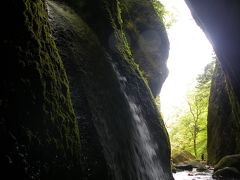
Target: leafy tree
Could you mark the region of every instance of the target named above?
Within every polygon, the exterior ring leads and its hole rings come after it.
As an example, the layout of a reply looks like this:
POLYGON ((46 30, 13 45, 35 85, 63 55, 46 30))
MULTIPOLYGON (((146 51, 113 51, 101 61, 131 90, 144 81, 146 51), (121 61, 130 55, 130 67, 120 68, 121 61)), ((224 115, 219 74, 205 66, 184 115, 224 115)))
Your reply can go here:
POLYGON ((205 70, 204 68, 204 73, 199 75, 198 75, 197 79, 197 83, 196 88, 199 94, 203 95, 207 95, 207 96, 209 95, 209 91, 211 86, 211 80, 214 70, 216 59, 216 57, 213 57, 213 61, 206 65, 205 70))
POLYGON ((207 119, 208 101, 210 92, 211 80, 212 75, 214 70, 215 62, 214 60, 206 66, 203 74, 198 75, 197 79, 197 83, 195 89, 188 94, 187 99, 188 106, 188 110, 182 114, 178 118, 177 116, 178 121, 175 125, 170 131, 170 138, 172 145, 173 152, 187 150, 193 153, 197 158, 201 153, 206 153, 207 135, 207 129, 206 131, 207 123, 207 119))
POLYGON ((194 92, 194 94, 189 97, 188 98, 187 102, 188 102, 190 117, 184 121, 188 122, 187 123, 187 126, 191 135, 193 143, 194 156, 195 154, 196 158, 198 154, 197 151, 197 139, 200 132, 206 130, 206 124, 207 109, 207 105, 208 95, 204 93, 204 99, 201 93, 203 92, 194 92))
POLYGON ((207 121, 207 117, 208 103, 210 92, 211 80, 214 70, 215 61, 213 61, 207 65, 204 70, 203 74, 198 75, 196 89, 192 96, 189 97, 188 100, 189 111, 192 117, 189 123, 191 125, 190 130, 192 136, 193 142, 193 147, 195 156, 197 157, 198 153, 197 152, 197 141, 199 138, 199 133, 203 132, 204 134, 203 139, 201 139, 201 143, 202 143, 206 144, 207 138, 206 131, 207 121))

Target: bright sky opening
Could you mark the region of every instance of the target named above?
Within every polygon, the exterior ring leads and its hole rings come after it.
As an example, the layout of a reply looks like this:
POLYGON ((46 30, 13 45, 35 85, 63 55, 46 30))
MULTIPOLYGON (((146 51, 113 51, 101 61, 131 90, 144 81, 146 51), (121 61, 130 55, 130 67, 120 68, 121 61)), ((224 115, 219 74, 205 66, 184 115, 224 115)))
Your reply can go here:
POLYGON ((169 57, 167 65, 169 70, 169 75, 165 82, 161 91, 160 97, 161 103, 161 112, 162 112, 167 126, 175 121, 174 114, 176 114, 176 110, 180 108, 185 109, 187 108, 186 96, 188 91, 193 88, 196 82, 196 78, 198 74, 203 73, 204 68, 208 63, 212 61, 213 53, 213 49, 210 43, 200 28, 195 22, 187 6, 183 0, 159 0, 164 5, 166 9, 174 14, 176 18, 176 22, 167 30, 170 42, 170 48, 169 57))

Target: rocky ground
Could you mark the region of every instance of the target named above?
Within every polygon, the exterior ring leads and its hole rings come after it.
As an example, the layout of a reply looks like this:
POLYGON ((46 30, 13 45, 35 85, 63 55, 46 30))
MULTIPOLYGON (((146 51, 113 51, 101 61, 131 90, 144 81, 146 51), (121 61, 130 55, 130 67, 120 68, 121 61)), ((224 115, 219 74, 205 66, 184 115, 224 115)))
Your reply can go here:
POLYGON ((240 179, 240 175, 239 166, 240 168, 239 159, 239 154, 232 155, 226 156, 220 160, 218 164, 217 164, 213 167, 207 165, 206 161, 200 161, 195 159, 191 156, 189 156, 189 153, 183 152, 182 152, 174 156, 173 155, 172 164, 172 170, 175 180, 194 180, 198 179, 203 180, 210 180, 214 179, 221 180, 238 180, 240 179), (186 159, 189 158, 189 160, 186 159))
POLYGON ((175 179, 176 180, 197 180, 195 179, 202 180, 213 180, 212 176, 213 170, 209 170, 205 172, 198 172, 196 168, 195 168, 191 171, 181 171, 174 173, 173 174, 173 175, 175 179))

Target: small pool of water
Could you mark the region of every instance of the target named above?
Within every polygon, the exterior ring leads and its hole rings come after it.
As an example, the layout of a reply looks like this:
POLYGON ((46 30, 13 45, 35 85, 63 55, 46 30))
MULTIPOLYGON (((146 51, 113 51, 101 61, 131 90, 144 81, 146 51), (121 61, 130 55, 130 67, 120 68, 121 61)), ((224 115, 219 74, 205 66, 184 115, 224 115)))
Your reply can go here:
POLYGON ((196 169, 193 169, 193 171, 185 171, 174 173, 173 174, 173 175, 175 179, 176 180, 213 180, 212 175, 213 171, 211 170, 210 170, 207 172, 197 172, 196 169))

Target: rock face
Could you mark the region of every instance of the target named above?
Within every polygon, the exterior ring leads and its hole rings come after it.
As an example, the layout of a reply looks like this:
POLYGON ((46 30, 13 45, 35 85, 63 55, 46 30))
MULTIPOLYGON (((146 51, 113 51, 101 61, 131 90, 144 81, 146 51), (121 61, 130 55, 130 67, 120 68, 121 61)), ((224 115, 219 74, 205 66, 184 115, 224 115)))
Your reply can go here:
POLYGON ((1 176, 13 179, 17 177, 21 179, 70 179, 74 173, 80 174, 80 149, 79 132, 75 115, 70 98, 69 84, 65 70, 50 31, 48 23, 48 17, 45 4, 40 0, 33 1, 29 0, 22 0, 18 1, 6 1, 1 5, 5 8, 1 12, 1 20, 3 24, 2 31, 0 36, 1 46, 1 55, 7 61, 1 61, 1 85, 0 106, 1 110, 0 127, 0 140, 1 144, 0 157, 1 176), (78 171, 73 172, 74 167, 78 167, 78 171), (7 18, 6 13, 12 13, 7 18))
POLYGON ((85 0, 65 0, 65 2, 71 6, 75 10, 94 32, 105 47, 115 53, 120 49, 121 51, 125 52, 127 56, 132 56, 142 72, 147 80, 150 88, 154 96, 158 95, 163 84, 168 74, 168 70, 166 66, 166 61, 168 57, 169 49, 169 42, 165 28, 162 22, 153 9, 152 1, 144 0, 125 0, 113 1, 101 0, 103 1, 94 0, 90 2, 85 0), (116 47, 117 40, 116 37, 116 32, 118 40, 121 40, 121 44, 127 44, 128 48, 120 47, 116 47), (109 10, 118 11, 119 14, 115 14, 118 12, 106 12, 106 9, 102 7, 104 4, 111 6, 109 10), (111 20, 113 24, 109 23, 111 20))
POLYGON ((160 160, 161 164, 169 163, 169 145, 164 126, 159 124, 161 120, 152 99, 151 93, 147 87, 140 71, 132 56, 124 32, 121 14, 116 15, 123 5, 116 1, 105 1, 96 6, 88 7, 86 2, 82 8, 91 8, 87 11, 93 11, 106 16, 99 17, 104 24, 97 24, 100 20, 96 18, 96 23, 91 22, 95 20, 88 16, 84 16, 80 10, 73 11, 74 6, 71 3, 67 6, 58 2, 49 2, 49 19, 53 34, 56 39, 58 49, 63 60, 70 82, 73 105, 79 121, 79 128, 81 133, 81 141, 83 157, 82 162, 83 166, 90 171, 86 173, 86 178, 98 179, 100 175, 104 179, 158 179, 160 178, 171 179, 170 173, 162 173, 161 177, 155 173, 157 167, 159 172, 170 172, 170 166, 156 165, 156 162, 145 159, 144 154, 149 157, 149 152, 153 148, 143 150, 145 147, 141 145, 147 142, 141 142, 145 137, 138 143, 139 139, 133 140, 136 138, 134 132, 139 133, 132 121, 137 116, 148 120, 146 125, 141 125, 141 130, 149 136, 145 128, 154 133, 150 135, 159 148, 154 149, 156 158, 160 160), (168 158, 162 157, 159 152, 163 150, 168 158), (141 111, 141 115, 138 113, 132 116, 136 109, 141 111), (93 127, 92 133, 87 132, 93 127), (85 127, 81 124, 85 120, 85 127), (113 8, 115 3, 117 9, 113 8), (142 171, 146 171, 143 176, 142 171), (153 171, 150 175, 148 171, 153 171), (107 172, 104 176, 102 172, 107 172), (98 136, 97 142, 95 137, 98 136), (85 102, 81 99, 85 98, 85 102))
POLYGON ((208 157, 208 163, 215 164, 223 157, 230 154, 234 154, 236 149, 236 137, 238 133, 236 124, 228 92, 228 87, 226 79, 223 71, 219 62, 216 63, 215 71, 212 78, 211 91, 209 100, 208 117, 208 143, 207 147, 209 156, 208 157))
POLYGON ((2 145, 0 151, 0 164, 3 174, 10 178, 17 175, 19 179, 58 179, 67 180, 82 179, 95 180, 99 179, 134 180, 146 180, 173 179, 170 164, 170 146, 167 133, 162 119, 153 100, 153 95, 157 94, 166 76, 165 62, 168 55, 168 41, 164 27, 154 11, 151 2, 147 0, 132 1, 128 0, 67 0, 63 1, 23 0, 16 1, 10 0, 2 3, 5 10, 13 14, 7 18, 5 16, 6 12, 1 11, 1 20, 4 25, 1 37, 1 48, 3 57, 7 58, 6 62, 1 61, 1 88, 3 92, 0 97, 1 116, 0 121, 0 137, 2 145), (159 32, 156 36, 161 43, 155 45, 160 51, 141 48, 140 45, 154 45, 154 41, 149 36, 148 32, 159 32), (146 21, 134 21, 140 17, 141 11, 134 11, 134 7, 144 10, 146 21), (140 32, 140 36, 135 34, 136 30, 140 32), (128 28, 129 23, 134 29, 128 28), (128 39, 126 33, 131 34, 128 39), (158 77, 161 81, 157 82, 158 77))
POLYGON ((174 164, 176 164, 188 161, 195 160, 196 160, 196 157, 189 152, 187 151, 182 151, 182 152, 175 154, 172 156, 172 160, 174 164))
POLYGON ((221 159, 214 167, 214 172, 213 177, 228 179, 239 179, 240 177, 240 154, 236 154, 232 155, 228 155, 221 159))
POLYGON ((240 38, 239 34, 240 28, 240 2, 235 0, 231 1, 221 0, 201 0, 203 1, 186 0, 196 21, 201 27, 208 37, 212 44, 222 67, 223 72, 217 67, 216 73, 213 82, 213 87, 211 91, 211 95, 209 107, 209 118, 208 135, 210 138, 208 144, 208 153, 209 163, 214 164, 227 154, 231 154, 233 153, 238 154, 240 151, 240 77, 240 61, 239 63, 240 53, 239 49, 240 45, 240 38), (214 137, 218 136, 218 138, 214 137))
POLYGON ((163 83, 168 75, 168 70, 166 66, 166 61, 168 57, 169 47, 169 43, 166 31, 163 23, 159 23, 159 18, 156 14, 152 13, 153 9, 151 1, 149 1, 146 3, 142 3, 138 0, 127 1, 127 8, 124 9, 123 14, 123 18, 124 28, 127 38, 129 44, 134 58, 144 72, 147 79, 150 87, 154 96, 159 94, 163 83))
POLYGON ((232 155, 228 155, 223 158, 214 166, 214 170, 216 171, 225 167, 233 167, 238 169, 239 172, 240 170, 240 154, 236 154, 232 155))
POLYGON ((215 179, 227 179, 225 180, 239 179, 240 177, 240 173, 236 168, 232 167, 225 167, 222 169, 220 169, 215 172, 214 173, 212 177, 215 179))

